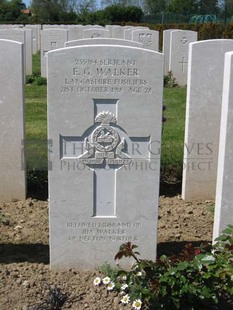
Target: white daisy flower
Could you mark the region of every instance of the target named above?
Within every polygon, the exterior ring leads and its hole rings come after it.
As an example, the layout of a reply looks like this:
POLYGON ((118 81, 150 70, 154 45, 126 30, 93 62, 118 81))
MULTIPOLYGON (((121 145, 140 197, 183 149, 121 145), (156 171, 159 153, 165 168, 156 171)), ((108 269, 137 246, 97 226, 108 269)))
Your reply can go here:
POLYGON ((128 288, 128 284, 123 284, 121 287, 122 292, 123 291, 127 289, 128 288))
POLYGON ((140 299, 138 299, 134 301, 132 306, 133 306, 134 309, 139 310, 141 309, 142 303, 140 299))
POLYGON ((97 286, 101 283, 101 281, 100 277, 96 277, 93 282, 94 285, 97 286))
POLYGON ((136 274, 136 276, 142 276, 142 272, 140 271, 139 270, 136 274))
POLYGON ((112 281, 111 280, 109 277, 105 277, 105 279, 104 277, 102 281, 103 283, 103 284, 107 285, 108 284, 112 281))
POLYGON ((113 290, 115 286, 114 282, 110 282, 108 286, 107 285, 107 290, 113 290))
POLYGON ((126 304, 128 304, 130 300, 130 297, 127 293, 126 296, 125 294, 121 300, 121 303, 126 304))

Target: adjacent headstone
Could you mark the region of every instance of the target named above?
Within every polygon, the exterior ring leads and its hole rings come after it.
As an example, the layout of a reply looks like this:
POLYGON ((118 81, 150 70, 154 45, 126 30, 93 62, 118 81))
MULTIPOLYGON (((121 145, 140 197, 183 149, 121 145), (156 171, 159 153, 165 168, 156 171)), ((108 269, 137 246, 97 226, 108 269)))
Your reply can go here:
POLYGON ((83 38, 96 38, 100 37, 101 38, 109 38, 110 36, 110 34, 109 30, 102 28, 93 28, 89 29, 84 29, 83 32, 83 38))
POLYGON ((232 203, 233 199, 233 139, 232 141, 233 133, 233 126, 232 128, 233 120, 233 52, 228 52, 225 56, 224 78, 222 103, 220 132, 219 152, 217 174, 216 199, 215 200, 215 216, 214 220, 213 241, 221 234, 222 230, 226 228, 229 224, 233 225, 233 207, 232 203))
POLYGON ((113 38, 124 39, 124 28, 120 26, 113 26, 112 31, 112 36, 113 38))
POLYGON ((141 48, 144 47, 140 43, 121 39, 105 38, 94 38, 92 39, 83 39, 79 40, 69 41, 65 43, 65 47, 78 46, 83 45, 87 45, 104 44, 121 45, 132 46, 141 48))
POLYGON ((40 25, 25 25, 25 28, 28 28, 32 30, 32 42, 33 50, 33 54, 35 54, 40 50, 39 46, 40 38, 40 25))
POLYGON ((143 48, 150 49, 156 51, 160 50, 159 49, 159 33, 158 31, 143 29, 132 30, 132 40, 140 43, 143 44, 143 48))
POLYGON ((114 27, 114 25, 105 25, 105 30, 106 28, 109 32, 109 37, 112 38, 113 36, 112 35, 112 31, 114 27))
POLYGON ((24 49, 25 57, 24 55, 25 62, 24 60, 25 68, 25 74, 28 75, 32 74, 32 34, 30 29, 26 28, 21 29, 20 27, 16 28, 8 27, 14 25, 10 25, 4 29, 0 29, 0 39, 4 39, 11 40, 23 43, 24 45, 24 49))
POLYGON ((25 138, 24 123, 24 94, 23 89, 24 73, 23 66, 24 62, 23 55, 23 44, 18 42, 7 40, 0 40, 0 67, 1 71, 0 82, 0 132, 1 130, 0 139, 1 150, 0 155, 0 201, 5 202, 14 199, 24 200, 26 196, 25 165, 24 152, 22 148, 23 142, 25 138))
POLYGON ((171 32, 178 29, 168 29, 163 31, 163 45, 164 63, 164 74, 167 75, 169 70, 169 66, 170 52, 170 42, 171 32))
POLYGON ((32 63, 33 45, 32 30, 28 28, 24 28, 25 34, 26 52, 26 75, 31 75, 32 73, 32 63))
POLYGON ((26 36, 25 31, 21 29, 8 28, 6 29, 0 29, 0 39, 10 40, 18 42, 23 43, 23 47, 24 63, 24 75, 26 75, 26 36))
POLYGON ((193 31, 183 30, 175 30, 171 32, 170 37, 170 52, 169 69, 172 73, 174 78, 176 78, 176 82, 180 85, 182 86, 187 85, 187 74, 188 60, 188 56, 189 44, 193 42, 197 41, 197 32, 193 31))
POLYGON ((1 24, 0 27, 0 29, 17 28, 24 28, 24 25, 22 24, 1 24))
POLYGON ((58 24, 51 24, 53 25, 49 24, 43 24, 42 26, 42 30, 53 29, 53 28, 58 29, 67 29, 68 27, 68 25, 58 24))
POLYGON ((114 254, 122 243, 131 242, 138 245, 142 256, 154 260, 156 255, 157 219, 159 185, 161 125, 162 113, 163 75, 163 55, 149 50, 131 47, 111 45, 79 46, 48 52, 48 127, 49 137, 53 142, 53 149, 51 155, 52 169, 49 173, 50 205, 50 255, 52 268, 68 268, 72 267, 87 268, 97 267, 105 262, 114 264, 114 254))
POLYGON ((45 77, 47 76, 46 67, 46 55, 48 51, 61 48, 64 47, 65 42, 69 41, 68 40, 68 30, 64 29, 60 29, 54 28, 55 29, 50 29, 42 30, 41 33, 41 76, 45 77))
POLYGON ((190 44, 188 77, 187 92, 186 115, 185 134, 184 159, 184 164, 182 188, 182 196, 184 200, 207 199, 214 199, 215 197, 219 143, 220 125, 222 97, 224 59, 226 52, 233 50, 233 40, 223 40, 213 40, 201 41, 190 44))
POLYGON ((68 29, 68 41, 79 40, 79 39, 83 39, 83 27, 82 25, 78 25, 76 26, 70 26, 68 29))
POLYGON ((149 30, 149 28, 147 27, 131 27, 133 28, 129 27, 131 28, 125 28, 124 31, 124 39, 128 40, 132 40, 132 32, 136 30, 149 30))

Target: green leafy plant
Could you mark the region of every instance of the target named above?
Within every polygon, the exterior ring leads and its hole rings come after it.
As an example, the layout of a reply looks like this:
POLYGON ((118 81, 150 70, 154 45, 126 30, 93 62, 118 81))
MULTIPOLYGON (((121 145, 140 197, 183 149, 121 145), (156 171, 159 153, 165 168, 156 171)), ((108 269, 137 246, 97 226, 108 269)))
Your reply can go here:
POLYGON ((32 75, 27 75, 26 78, 26 84, 34 84, 39 86, 42 85, 46 85, 47 83, 47 79, 43 77, 38 74, 33 73, 32 75))
POLYGON ((41 76, 37 76, 35 80, 35 84, 39 86, 42 85, 47 85, 47 79, 46 78, 41 76))
POLYGON ((174 76, 173 75, 172 71, 168 71, 168 74, 164 76, 164 87, 169 88, 177 87, 178 85, 174 76))
POLYGON ((204 309, 233 309, 233 225, 229 225, 216 240, 214 245, 204 244, 199 248, 194 248, 191 244, 187 244, 179 256, 168 257, 163 255, 156 262, 139 258, 139 253, 136 245, 133 245, 129 242, 121 245, 114 259, 119 260, 124 257, 133 258, 135 262, 129 271, 124 270, 119 267, 118 271, 108 266, 101 270, 107 275, 107 282, 97 277, 94 281, 94 285, 107 284, 112 283, 111 290, 115 290, 122 296, 121 303, 128 303, 133 302, 134 309, 141 309, 143 303, 146 309, 204 309), (136 308, 135 300, 140 301, 136 308))

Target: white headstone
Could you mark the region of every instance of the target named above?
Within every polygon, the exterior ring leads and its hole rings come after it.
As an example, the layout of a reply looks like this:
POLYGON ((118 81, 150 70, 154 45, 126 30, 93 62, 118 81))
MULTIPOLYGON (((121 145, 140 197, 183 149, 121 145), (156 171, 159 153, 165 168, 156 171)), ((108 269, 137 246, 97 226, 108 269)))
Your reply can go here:
POLYGON ((81 25, 78 25, 74 26, 70 26, 68 29, 68 41, 78 40, 83 38, 83 26, 81 25))
POLYGON ((77 46, 84 45, 92 45, 99 44, 124 45, 138 47, 142 48, 143 47, 141 43, 130 41, 122 39, 104 38, 95 38, 89 39, 83 39, 79 40, 69 41, 65 43, 65 47, 77 46))
POLYGON ((136 30, 149 30, 149 28, 147 27, 132 27, 128 28, 124 28, 124 39, 128 40, 132 40, 133 36, 132 38, 132 32, 136 30))
POLYGON ((46 67, 46 55, 48 51, 61 48, 64 47, 65 42, 69 41, 68 40, 68 30, 64 29, 60 29, 54 28, 55 29, 50 29, 42 30, 41 33, 41 76, 45 77, 47 76, 46 67))
POLYGON ((24 125, 24 82, 24 74, 23 65, 24 61, 23 56, 23 44, 18 42, 6 40, 0 40, 0 67, 1 71, 0 82, 0 143, 1 147, 0 158, 0 202, 9 201, 13 199, 25 199, 26 195, 26 185, 24 160, 24 152, 22 148, 23 142, 25 138, 24 125))
POLYGON ((39 46, 40 38, 40 25, 25 25, 25 28, 28 28, 32 30, 32 42, 33 50, 33 54, 35 54, 40 50, 39 46))
POLYGON ((186 115, 185 134, 184 160, 184 164, 182 188, 182 196, 185 200, 206 199, 214 199, 215 197, 217 170, 219 143, 220 125, 222 97, 224 59, 226 52, 233 50, 233 40, 223 40, 211 40, 201 41, 190 44, 188 77, 187 92, 186 115))
POLYGON ((20 29, 9 28, 7 29, 0 29, 0 39, 10 40, 18 42, 23 43, 23 47, 24 63, 24 75, 26 75, 26 34, 24 30, 20 29))
POLYGON ((13 29, 13 25, 8 25, 12 27, 10 27, 4 28, 6 29, 0 29, 0 39, 4 39, 11 40, 23 43, 24 45, 24 50, 25 56, 24 55, 25 62, 24 60, 25 68, 25 74, 28 75, 32 74, 32 34, 30 29, 22 28, 18 27, 13 29))
POLYGON ((103 27, 109 31, 109 37, 112 38, 113 37, 112 33, 113 35, 113 28, 116 26, 112 25, 105 25, 105 27, 103 27))
POLYGON ((149 50, 125 46, 103 45, 94 45, 66 48, 48 53, 48 126, 49 138, 54 142, 51 157, 53 169, 49 172, 50 206, 50 236, 51 266, 58 268, 72 267, 89 268, 97 267, 105 262, 114 264, 114 255, 121 244, 129 241, 139 246, 142 256, 155 260, 156 253, 157 219, 159 185, 161 124, 162 113, 163 73, 163 55, 149 50), (154 71, 150 70, 153 63, 154 71))
POLYGON ((124 29, 123 27, 114 25, 112 29, 112 37, 115 38, 124 39, 124 29))
POLYGON ((223 93, 222 102, 221 119, 220 134, 218 163, 217 174, 216 199, 215 200, 215 212, 213 236, 213 241, 221 234, 222 230, 226 228, 229 224, 233 225, 233 203, 232 205, 233 197, 233 139, 232 141, 233 133, 233 61, 233 52, 229 52, 225 54, 224 80, 223 85, 223 93))
POLYGON ((56 24, 51 24, 53 25, 49 24, 45 24, 43 25, 42 26, 42 30, 53 29, 53 28, 58 29, 67 29, 68 27, 68 25, 56 24))
POLYGON ((32 73, 32 63, 33 45, 32 30, 28 28, 24 28, 25 33, 26 45, 26 75, 31 75, 32 73))
POLYGON ((169 70, 169 66, 170 52, 170 42, 171 32, 178 29, 168 29, 163 31, 163 45, 164 63, 164 74, 167 75, 169 70))
POLYGON ((110 34, 109 30, 102 28, 93 28, 89 29, 84 29, 83 32, 83 38, 96 38, 100 37, 101 38, 109 38, 110 36, 110 34))
POLYGON ((183 85, 187 85, 187 74, 188 60, 188 56, 189 44, 193 42, 197 41, 197 32, 193 31, 183 30, 175 30, 171 32, 170 37, 170 54, 169 67, 169 71, 172 71, 173 77, 175 77, 178 84, 182 86, 183 85))
POLYGON ((156 51, 160 50, 159 49, 159 33, 158 31, 143 29, 132 30, 132 40, 140 43, 143 44, 143 48, 150 49, 156 51))

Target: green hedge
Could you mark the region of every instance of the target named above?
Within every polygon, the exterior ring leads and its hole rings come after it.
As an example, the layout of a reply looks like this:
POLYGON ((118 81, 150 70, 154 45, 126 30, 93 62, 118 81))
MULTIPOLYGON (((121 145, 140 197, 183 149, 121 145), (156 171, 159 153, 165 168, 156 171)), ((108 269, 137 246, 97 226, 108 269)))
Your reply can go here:
POLYGON ((226 26, 222 23, 217 23, 189 24, 185 23, 169 24, 153 24, 141 23, 139 24, 127 23, 123 25, 127 25, 140 26, 148 27, 152 30, 156 30, 160 32, 160 50, 162 50, 163 30, 170 29, 192 30, 198 32, 198 40, 220 39, 226 38, 228 39, 232 39, 233 37, 233 23, 228 23, 226 26))

